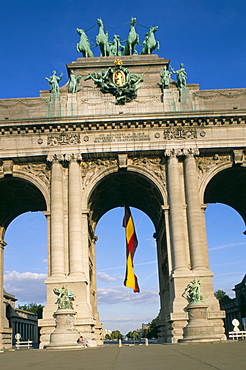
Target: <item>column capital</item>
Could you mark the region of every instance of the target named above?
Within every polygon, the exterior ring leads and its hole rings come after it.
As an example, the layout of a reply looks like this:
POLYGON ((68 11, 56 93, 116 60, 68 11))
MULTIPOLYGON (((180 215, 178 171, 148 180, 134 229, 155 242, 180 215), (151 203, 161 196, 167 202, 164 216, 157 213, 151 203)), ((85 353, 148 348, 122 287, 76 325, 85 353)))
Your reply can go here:
POLYGON ((48 154, 47 157, 47 161, 50 162, 62 162, 66 161, 69 162, 82 161, 82 157, 81 153, 60 153, 58 154, 54 153, 52 154, 48 154))
POLYGON ((3 248, 8 245, 7 244, 5 241, 1 240, 0 241, 0 248, 5 249, 3 248))
POLYGON ((189 156, 198 156, 199 154, 199 149, 197 148, 174 148, 170 149, 166 149, 164 152, 164 155, 169 157, 184 156, 188 157, 189 156))
POLYGON ((65 161, 70 162, 78 162, 82 161, 82 157, 81 153, 71 153, 69 154, 65 154, 64 157, 65 161))
POLYGON ((47 159, 45 159, 49 162, 64 162, 64 154, 59 154, 61 153, 57 154, 53 153, 54 154, 49 154, 47 155, 47 159))
POLYGON ((171 149, 167 149, 164 151, 164 155, 170 157, 182 156, 183 154, 183 149, 181 148, 173 148, 171 149))
POLYGON ((199 154, 199 149, 197 148, 187 148, 189 149, 184 148, 183 151, 183 155, 187 157, 198 156, 199 154))

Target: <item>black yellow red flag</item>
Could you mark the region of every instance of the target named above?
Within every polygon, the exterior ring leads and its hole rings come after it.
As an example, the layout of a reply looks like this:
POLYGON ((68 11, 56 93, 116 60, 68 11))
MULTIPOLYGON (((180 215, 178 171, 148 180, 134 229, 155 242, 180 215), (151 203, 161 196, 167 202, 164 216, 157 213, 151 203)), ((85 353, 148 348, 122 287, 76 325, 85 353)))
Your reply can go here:
POLYGON ((125 206, 125 212, 123 222, 123 227, 125 228, 126 242, 126 273, 124 283, 125 286, 133 289, 135 293, 140 291, 137 278, 134 273, 134 269, 133 260, 134 256, 138 243, 133 220, 132 217, 130 209, 128 206, 125 206))

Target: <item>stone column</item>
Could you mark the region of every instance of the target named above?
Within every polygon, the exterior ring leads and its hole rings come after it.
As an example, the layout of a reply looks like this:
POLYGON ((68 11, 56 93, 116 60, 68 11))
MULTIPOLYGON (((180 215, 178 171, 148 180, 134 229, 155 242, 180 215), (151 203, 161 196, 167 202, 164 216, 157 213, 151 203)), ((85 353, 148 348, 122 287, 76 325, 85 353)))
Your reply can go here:
POLYGON ((69 269, 70 275, 78 274, 82 273, 83 266, 82 241, 82 219, 81 196, 82 192, 81 179, 80 166, 78 161, 82 159, 80 155, 76 156, 72 155, 66 160, 69 160, 68 175, 68 207, 69 243, 69 269))
POLYGON ((173 270, 181 270, 188 269, 188 263, 184 225, 185 222, 184 217, 184 212, 182 195, 181 190, 181 181, 179 172, 179 168, 178 159, 174 151, 166 152, 165 155, 169 155, 167 166, 167 180, 169 200, 170 220, 170 235, 172 255, 172 262, 173 270))
POLYGON ((63 183, 63 168, 57 157, 53 158, 51 169, 51 210, 50 229, 51 251, 51 277, 64 277, 65 273, 65 262, 64 239, 64 206, 63 183))
MULTIPOLYGON (((5 316, 3 300, 3 290, 4 282, 3 278, 4 272, 4 248, 7 244, 1 239, 1 234, 0 237, 0 298, 1 296, 0 305, 0 330, 1 332, 4 326, 5 316)), ((5 228, 0 228, 0 229, 4 229, 5 228)))
POLYGON ((196 166, 196 162, 194 156, 199 154, 198 150, 189 150, 186 154, 184 162, 185 188, 186 199, 187 205, 187 214, 188 228, 190 251, 191 261, 191 265, 192 269, 208 268, 208 252, 206 243, 204 239, 204 214, 199 197, 198 184, 198 175, 196 166))

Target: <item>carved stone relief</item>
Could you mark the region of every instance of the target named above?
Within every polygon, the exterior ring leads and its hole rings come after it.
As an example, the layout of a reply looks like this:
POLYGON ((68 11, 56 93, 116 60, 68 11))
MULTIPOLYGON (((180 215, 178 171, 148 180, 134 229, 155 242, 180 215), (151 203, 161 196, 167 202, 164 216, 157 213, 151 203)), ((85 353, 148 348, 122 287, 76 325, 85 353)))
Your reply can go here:
POLYGON ((143 167, 159 178, 163 183, 167 183, 166 182, 165 165, 163 163, 163 159, 159 158, 149 158, 146 157, 142 158, 136 158, 132 159, 132 164, 135 165, 143 167))
POLYGON ((175 139, 192 139, 197 138, 197 130, 195 129, 185 128, 181 127, 177 127, 175 128, 165 129, 164 132, 164 139, 168 140, 175 139))
POLYGON ((85 188, 95 175, 96 175, 100 172, 103 172, 106 168, 113 167, 117 166, 117 161, 116 159, 110 160, 111 159, 106 160, 96 159, 95 161, 91 161, 85 162, 86 161, 81 162, 82 174, 82 185, 83 189, 85 188))
POLYGON ((74 134, 62 132, 62 133, 57 134, 53 135, 49 135, 47 139, 47 145, 53 146, 66 145, 79 144, 80 142, 80 135, 78 134, 74 134))
POLYGON ((236 90, 226 91, 221 90, 223 91, 216 90, 218 91, 201 91, 193 93, 191 94, 195 97, 197 97, 201 99, 211 99, 221 97, 221 96, 227 98, 236 98, 246 94, 246 90, 238 91, 236 90))
POLYGON ((15 169, 17 170, 31 174, 36 177, 37 177, 47 185, 49 186, 50 184, 50 172, 48 169, 46 164, 35 164, 29 163, 26 165, 15 165, 15 169))
POLYGON ((211 170, 211 169, 224 162, 230 161, 230 156, 228 155, 224 156, 220 156, 217 154, 213 155, 215 156, 205 157, 200 157, 196 158, 197 166, 200 172, 201 173, 205 173, 211 170))

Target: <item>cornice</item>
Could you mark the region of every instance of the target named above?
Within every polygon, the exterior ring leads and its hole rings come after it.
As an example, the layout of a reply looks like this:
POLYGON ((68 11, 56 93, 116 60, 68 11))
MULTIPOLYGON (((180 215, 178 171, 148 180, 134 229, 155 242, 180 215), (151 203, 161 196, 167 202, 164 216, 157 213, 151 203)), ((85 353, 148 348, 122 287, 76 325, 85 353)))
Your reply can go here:
POLYGON ((59 117, 42 118, 28 119, 0 120, 0 135, 14 135, 59 132, 73 131, 71 132, 89 131, 121 130, 122 129, 127 130, 139 128, 142 129, 177 127, 193 127, 245 125, 246 121, 246 110, 224 110, 222 111, 205 111, 195 112, 191 111, 179 113, 180 112, 147 114, 134 114, 136 115, 121 114, 108 116, 104 115, 96 117, 85 116, 59 117))

